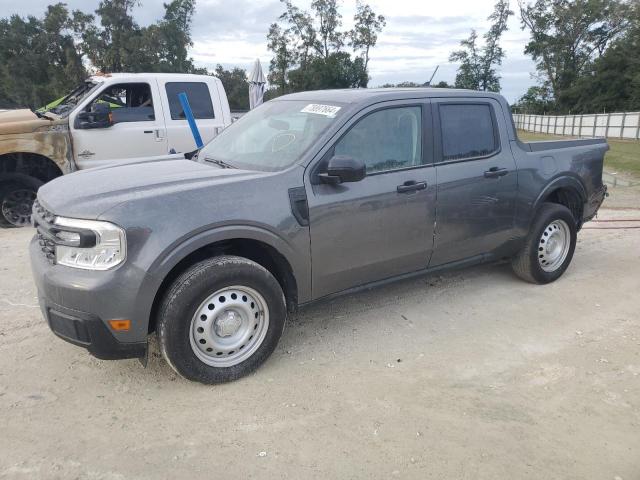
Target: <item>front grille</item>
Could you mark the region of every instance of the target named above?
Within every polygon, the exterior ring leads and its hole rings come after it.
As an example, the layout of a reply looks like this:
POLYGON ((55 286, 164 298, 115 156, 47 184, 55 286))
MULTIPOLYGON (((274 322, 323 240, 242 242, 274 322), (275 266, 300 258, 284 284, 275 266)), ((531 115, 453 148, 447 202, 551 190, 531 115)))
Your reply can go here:
POLYGON ((37 234, 38 242, 41 247, 42 252, 50 263, 55 263, 55 242, 45 237, 42 233, 38 232, 37 234))
POLYGON ((40 223, 40 222, 48 224, 53 224, 55 219, 55 215, 47 210, 40 204, 38 200, 35 200, 33 204, 33 209, 32 213, 33 215, 34 223, 40 223))
POLYGON ((49 262, 53 264, 55 263, 55 245, 54 236, 52 230, 55 219, 55 215, 47 210, 36 200, 33 205, 32 216, 33 225, 37 230, 37 239, 43 253, 49 262))

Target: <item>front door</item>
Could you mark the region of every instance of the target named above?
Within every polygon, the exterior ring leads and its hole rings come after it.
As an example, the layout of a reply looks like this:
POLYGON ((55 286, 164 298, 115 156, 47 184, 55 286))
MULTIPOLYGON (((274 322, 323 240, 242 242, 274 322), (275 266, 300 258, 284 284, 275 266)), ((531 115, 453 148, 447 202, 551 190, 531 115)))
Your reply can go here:
POLYGON ((515 162, 506 138, 501 138, 500 132, 506 132, 505 117, 498 102, 492 99, 475 99, 434 102, 434 117, 436 129, 436 138, 437 204, 435 246, 430 266, 436 266, 494 251, 512 238, 517 194, 517 175, 515 162))
POLYGON ((313 297, 317 298, 367 283, 426 268, 432 251, 435 208, 435 170, 431 163, 431 132, 425 128, 431 119, 427 103, 392 102, 382 107, 372 107, 362 112, 344 128, 341 137, 324 156, 323 160, 333 155, 344 155, 362 159, 367 166, 367 176, 358 182, 329 185, 315 182, 313 174, 322 172, 315 168, 307 186, 311 237, 313 297))
POLYGON ((148 82, 130 82, 111 85, 102 90, 96 97, 83 111, 89 111, 96 102, 110 105, 113 123, 111 127, 90 129, 77 128, 73 117, 71 120, 75 162, 80 169, 116 164, 121 160, 161 158, 167 156, 167 141, 162 108, 155 79, 148 82))

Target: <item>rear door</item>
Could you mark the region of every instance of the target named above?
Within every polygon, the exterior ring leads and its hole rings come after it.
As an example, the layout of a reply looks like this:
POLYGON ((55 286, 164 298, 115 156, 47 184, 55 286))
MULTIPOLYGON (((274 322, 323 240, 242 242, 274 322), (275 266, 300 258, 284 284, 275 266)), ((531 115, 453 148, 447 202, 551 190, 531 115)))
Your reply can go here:
POLYGON ((121 160, 165 158, 167 151, 167 146, 163 112, 157 85, 153 78, 148 81, 125 82, 111 84, 102 89, 82 111, 90 111, 94 103, 104 103, 109 105, 111 109, 113 125, 105 128, 83 129, 75 122, 76 112, 70 120, 74 149, 74 158, 77 166, 81 169, 116 163, 121 160))
POLYGON ((431 120, 429 105, 426 101, 388 102, 366 109, 344 127, 338 140, 323 154, 322 161, 314 170, 307 186, 311 237, 313 294, 315 298, 367 283, 426 268, 432 251, 435 208, 435 171, 432 165, 431 120), (362 159, 367 167, 367 175, 362 181, 331 185, 323 184, 314 179, 314 175, 323 171, 323 163, 334 155, 344 155, 362 159))
POLYGON ((434 101, 434 117, 436 136, 437 207, 435 241, 434 250, 430 266, 435 266, 493 251, 508 242, 513 235, 517 188, 517 175, 515 161, 509 148, 508 139, 501 136, 501 132, 506 132, 505 117, 498 102, 493 99, 471 98, 467 99, 439 99, 434 101))
POLYGON ((205 145, 215 137, 224 126, 224 113, 218 100, 218 91, 214 82, 194 80, 172 80, 159 77, 158 84, 162 93, 166 122, 169 153, 183 153, 195 150, 196 146, 195 142, 178 97, 179 93, 185 92, 196 121, 197 126, 203 141, 205 145))

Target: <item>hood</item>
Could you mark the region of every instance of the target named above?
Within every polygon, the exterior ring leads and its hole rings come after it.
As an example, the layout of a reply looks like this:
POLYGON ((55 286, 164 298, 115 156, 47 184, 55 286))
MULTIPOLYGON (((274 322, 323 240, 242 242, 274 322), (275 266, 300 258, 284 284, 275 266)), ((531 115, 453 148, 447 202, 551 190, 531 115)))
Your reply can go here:
POLYGON ((189 160, 164 161, 149 162, 81 171, 57 178, 41 187, 38 192, 38 201, 53 214, 75 218, 95 219, 108 210, 124 202, 132 202, 142 198, 166 196, 186 190, 194 190, 256 177, 266 174, 259 172, 221 168, 215 165, 204 164, 189 160))
POLYGON ((32 132, 37 128, 44 125, 50 125, 52 122, 46 119, 39 119, 30 109, 21 109, 17 110, 0 111, 0 134, 11 134, 28 133, 32 132))

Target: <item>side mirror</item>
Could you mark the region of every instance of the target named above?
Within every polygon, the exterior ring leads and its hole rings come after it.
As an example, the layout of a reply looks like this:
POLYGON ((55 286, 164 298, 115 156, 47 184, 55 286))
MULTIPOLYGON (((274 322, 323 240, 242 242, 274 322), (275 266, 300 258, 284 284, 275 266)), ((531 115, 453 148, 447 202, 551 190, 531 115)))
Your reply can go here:
POLYGON ((326 173, 322 173, 318 175, 321 182, 323 183, 336 185, 337 184, 349 182, 358 182, 365 178, 366 174, 366 167, 363 161, 352 157, 339 155, 333 157, 329 160, 326 173))
POLYGON ((102 103, 96 103, 91 106, 91 111, 87 112, 80 112, 76 118, 76 128, 83 129, 108 128, 113 125, 112 113, 109 105, 102 103))

